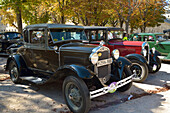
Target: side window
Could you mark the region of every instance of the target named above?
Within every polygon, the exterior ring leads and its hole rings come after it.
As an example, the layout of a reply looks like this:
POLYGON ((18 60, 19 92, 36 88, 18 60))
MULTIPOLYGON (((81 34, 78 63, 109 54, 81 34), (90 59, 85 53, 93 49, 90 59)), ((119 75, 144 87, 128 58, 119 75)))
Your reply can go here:
POLYGON ((0 35, 0 39, 5 39, 5 35, 1 34, 0 35))
POLYGON ((154 41, 154 37, 152 36, 148 36, 148 41, 154 41))
POLYGON ((45 38, 44 31, 39 31, 41 30, 33 31, 35 30, 31 31, 30 32, 30 43, 35 44, 45 44, 45 38))

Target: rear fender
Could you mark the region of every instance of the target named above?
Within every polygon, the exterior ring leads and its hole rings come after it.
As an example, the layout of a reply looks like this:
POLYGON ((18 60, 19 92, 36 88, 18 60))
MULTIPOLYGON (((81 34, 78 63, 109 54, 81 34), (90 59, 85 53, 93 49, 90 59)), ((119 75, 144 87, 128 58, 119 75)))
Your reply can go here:
MULTIPOLYGON (((73 64, 71 65, 66 65, 59 67, 60 68, 56 70, 58 71, 55 73, 58 73, 60 71, 64 71, 66 74, 68 70, 69 73, 70 71, 75 73, 77 76, 83 79, 92 79, 94 75, 95 74, 83 66, 73 64)), ((56 75, 58 74, 54 74, 56 75)))

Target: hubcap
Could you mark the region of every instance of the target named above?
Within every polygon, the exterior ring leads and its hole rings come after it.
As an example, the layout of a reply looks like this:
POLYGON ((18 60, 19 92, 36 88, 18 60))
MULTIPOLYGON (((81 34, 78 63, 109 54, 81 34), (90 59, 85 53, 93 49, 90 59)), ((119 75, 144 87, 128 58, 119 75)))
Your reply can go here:
POLYGON ((14 66, 11 70, 11 76, 14 81, 17 77, 18 75, 17 67, 14 66))
POLYGON ((142 78, 141 74, 142 76, 142 67, 136 63, 133 63, 133 67, 132 65, 131 70, 132 72, 136 72, 136 74, 135 78, 141 79, 142 78))

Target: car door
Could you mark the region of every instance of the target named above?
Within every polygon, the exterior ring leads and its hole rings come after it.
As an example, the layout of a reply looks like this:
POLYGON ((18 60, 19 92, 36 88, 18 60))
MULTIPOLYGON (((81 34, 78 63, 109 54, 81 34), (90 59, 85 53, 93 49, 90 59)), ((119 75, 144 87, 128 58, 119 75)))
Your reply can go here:
POLYGON ((59 49, 61 45, 62 44, 54 44, 54 40, 56 39, 53 39, 54 34, 56 37, 60 37, 62 33, 60 32, 55 32, 52 30, 50 31, 48 31, 47 38, 47 50, 45 52, 46 54, 44 56, 46 60, 47 58, 48 64, 47 62, 48 70, 48 71, 53 72, 54 72, 58 69, 60 60, 59 55, 60 57, 60 53, 59 49))

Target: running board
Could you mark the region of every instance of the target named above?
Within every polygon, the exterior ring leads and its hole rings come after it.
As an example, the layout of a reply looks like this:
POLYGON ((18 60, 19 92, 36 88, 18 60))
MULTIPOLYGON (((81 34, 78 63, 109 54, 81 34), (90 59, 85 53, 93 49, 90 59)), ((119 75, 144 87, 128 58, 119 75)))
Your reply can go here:
POLYGON ((30 76, 32 77, 28 76, 30 77, 19 77, 23 80, 29 81, 36 84, 45 84, 43 83, 47 82, 48 79, 36 77, 30 76))

